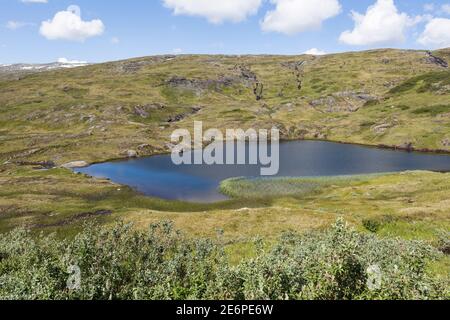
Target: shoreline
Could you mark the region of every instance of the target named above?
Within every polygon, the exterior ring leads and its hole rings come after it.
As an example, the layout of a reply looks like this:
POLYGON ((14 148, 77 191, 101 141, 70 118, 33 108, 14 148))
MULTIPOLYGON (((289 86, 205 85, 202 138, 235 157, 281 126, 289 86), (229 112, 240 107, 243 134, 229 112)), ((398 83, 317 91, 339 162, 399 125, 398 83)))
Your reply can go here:
MULTIPOLYGON (((357 146, 367 148, 382 150, 388 150, 409 153, 413 153, 433 155, 444 155, 450 156, 450 150, 439 149, 419 148, 415 148, 413 147, 409 148, 398 146, 394 146, 382 144, 368 144, 353 142, 348 142, 339 140, 321 139, 279 139, 280 143, 291 142, 299 142, 303 141, 332 143, 337 144, 357 146)), ((147 158, 157 156, 161 156, 170 155, 170 151, 167 152, 155 153, 147 155, 139 155, 139 154, 135 157, 120 156, 103 160, 91 162, 86 166, 79 168, 85 168, 93 165, 102 164, 110 162, 116 162, 147 158)))

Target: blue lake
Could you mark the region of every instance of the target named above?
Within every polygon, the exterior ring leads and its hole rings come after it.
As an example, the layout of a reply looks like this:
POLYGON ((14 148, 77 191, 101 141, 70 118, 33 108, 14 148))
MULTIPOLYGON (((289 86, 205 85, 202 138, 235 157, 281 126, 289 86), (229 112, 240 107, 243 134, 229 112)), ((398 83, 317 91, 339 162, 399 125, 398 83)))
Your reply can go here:
MULTIPOLYGON (((97 164, 75 171, 98 177, 108 178, 115 182, 132 187, 145 195, 167 199, 197 202, 212 202, 227 199, 217 191, 221 181, 234 177, 256 177, 260 176, 261 165, 174 165, 169 154, 149 157, 97 164)), ((344 144, 316 141, 292 141, 280 143, 280 169, 277 177, 291 176, 296 177, 304 177, 329 176, 422 170, 450 172, 450 155, 413 153, 344 144)), ((252 150, 247 143, 245 152, 252 150)))

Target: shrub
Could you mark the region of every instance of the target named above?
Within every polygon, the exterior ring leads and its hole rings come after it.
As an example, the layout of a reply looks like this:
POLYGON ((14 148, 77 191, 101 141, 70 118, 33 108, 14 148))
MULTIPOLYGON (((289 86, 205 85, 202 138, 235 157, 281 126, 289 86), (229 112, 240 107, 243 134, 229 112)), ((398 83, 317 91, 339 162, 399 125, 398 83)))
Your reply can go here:
POLYGON ((130 225, 118 224, 113 228, 90 226, 74 238, 62 241, 52 237, 33 238, 28 231, 18 230, 0 236, 0 299, 439 299, 449 298, 448 288, 426 272, 428 262, 438 258, 443 253, 423 243, 391 239, 379 239, 372 235, 358 234, 339 219, 330 230, 302 235, 291 233, 285 233, 269 251, 260 246, 255 258, 244 261, 234 266, 229 263, 223 247, 219 242, 206 239, 190 239, 174 229, 170 222, 162 222, 151 226, 147 232, 135 231, 130 225), (69 266, 77 266, 80 272, 80 288, 67 288, 68 281, 73 275, 69 266))
POLYGON ((362 221, 362 223, 365 229, 373 233, 377 233, 382 225, 381 222, 375 219, 366 219, 362 221))

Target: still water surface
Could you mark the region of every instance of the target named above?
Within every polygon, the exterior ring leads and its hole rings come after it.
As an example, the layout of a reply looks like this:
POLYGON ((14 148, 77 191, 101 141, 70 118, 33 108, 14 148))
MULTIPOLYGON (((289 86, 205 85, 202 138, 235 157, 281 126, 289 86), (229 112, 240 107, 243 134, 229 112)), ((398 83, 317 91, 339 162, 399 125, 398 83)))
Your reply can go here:
MULTIPOLYGON (((177 166, 172 163, 170 154, 157 156, 97 164, 76 170, 93 176, 108 178, 115 182, 130 186, 147 195, 166 199, 199 202, 212 202, 227 199, 217 191, 221 181, 233 177, 256 177, 260 175, 260 165, 183 165, 177 166)), ((336 143, 316 141, 292 141, 280 143, 280 170, 277 176, 310 177, 392 172, 413 170, 450 171, 450 155, 412 153, 336 143)), ((245 152, 249 152, 249 146, 245 152)))

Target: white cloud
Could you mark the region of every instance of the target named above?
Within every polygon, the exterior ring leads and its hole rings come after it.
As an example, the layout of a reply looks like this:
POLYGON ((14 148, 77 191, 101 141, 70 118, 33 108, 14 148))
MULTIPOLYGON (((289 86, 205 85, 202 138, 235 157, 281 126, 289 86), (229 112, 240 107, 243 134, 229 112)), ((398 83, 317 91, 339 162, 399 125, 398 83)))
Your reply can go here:
POLYGON ((43 21, 40 28, 40 33, 49 40, 56 40, 60 39, 62 40, 81 41, 81 42, 90 37, 98 36, 103 33, 105 28, 103 23, 101 20, 97 19, 90 21, 83 21, 81 18, 81 12, 79 6, 71 6, 65 11, 61 11, 55 14, 52 20, 43 21))
POLYGON ((450 47, 450 19, 440 18, 435 18, 428 23, 425 28, 424 32, 419 36, 418 41, 422 45, 431 47, 436 48, 441 48, 450 47))
POLYGON ((424 17, 411 18, 405 13, 400 13, 395 5, 393 0, 378 0, 375 4, 369 7, 364 15, 354 11, 352 13, 352 17, 355 23, 354 29, 343 32, 340 36, 340 41, 350 45, 370 45, 393 44, 405 42, 405 33, 407 28, 424 20, 424 17))
POLYGON ((218 1, 206 0, 163 0, 164 5, 168 8, 172 9, 175 15, 181 15, 198 16, 206 18, 210 23, 219 24, 225 22, 225 21, 238 22, 245 20, 250 15, 256 14, 263 0, 222 0, 218 1))
POLYGON ((120 39, 117 37, 112 37, 110 41, 111 41, 112 44, 119 44, 120 43, 120 39))
POLYGON ((304 54, 313 55, 324 55, 328 54, 324 51, 320 50, 316 48, 312 48, 304 52, 304 54))
POLYGON ((8 21, 6 25, 6 29, 7 28, 11 30, 16 30, 27 26, 31 26, 33 25, 32 23, 17 21, 8 21))
POLYGON ((48 0, 21 0, 21 2, 26 3, 48 3, 48 0))
POLYGON ((263 31, 272 32, 278 32, 286 34, 294 34, 313 29, 321 28, 322 22, 337 15, 341 12, 341 7, 338 0, 323 0, 319 1, 315 0, 271 0, 272 3, 276 5, 275 9, 267 12, 261 24, 263 31))
POLYGON ((175 54, 179 54, 183 53, 183 49, 179 48, 176 48, 171 51, 175 54))

